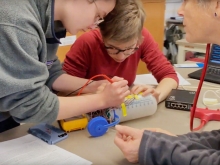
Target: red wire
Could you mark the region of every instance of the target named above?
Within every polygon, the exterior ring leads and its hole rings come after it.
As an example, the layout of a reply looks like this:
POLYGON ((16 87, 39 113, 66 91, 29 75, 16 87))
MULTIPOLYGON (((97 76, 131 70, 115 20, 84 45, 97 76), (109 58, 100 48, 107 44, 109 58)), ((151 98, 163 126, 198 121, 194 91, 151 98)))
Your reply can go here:
POLYGON ((200 126, 196 128, 193 129, 193 131, 197 131, 203 128, 206 123, 206 121, 202 120, 201 121, 200 126))
POLYGON ((96 75, 90 78, 86 83, 81 89, 78 93, 78 97, 80 95, 83 90, 88 84, 92 79, 99 77, 103 77, 109 81, 111 83, 113 83, 113 81, 107 76, 103 74, 98 74, 100 75, 96 75))
POLYGON ((204 66, 200 80, 200 81, 195 97, 193 104, 193 106, 191 110, 190 123, 190 130, 192 131, 199 130, 201 126, 205 126, 201 124, 200 126, 194 129, 193 130, 193 125, 194 117, 198 99, 201 89, 205 76, 208 64, 208 61, 210 53, 210 44, 207 44, 206 50, 206 54, 204 64, 204 66))

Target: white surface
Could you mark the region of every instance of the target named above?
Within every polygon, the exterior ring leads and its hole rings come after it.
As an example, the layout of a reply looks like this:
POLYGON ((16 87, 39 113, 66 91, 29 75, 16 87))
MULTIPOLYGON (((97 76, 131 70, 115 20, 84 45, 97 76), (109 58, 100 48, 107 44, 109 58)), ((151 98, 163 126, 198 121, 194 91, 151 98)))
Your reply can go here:
POLYGON ((213 105, 218 103, 218 100, 215 98, 203 98, 203 103, 206 105, 213 105))
MULTIPOLYGON (((147 97, 143 97, 140 95, 138 95, 138 99, 131 99, 125 100, 125 101, 127 116, 124 116, 123 117, 121 108, 114 109, 116 114, 120 117, 120 122, 122 122, 127 121, 144 117, 153 115, 156 112, 157 108, 157 102, 155 98, 151 95, 145 96, 147 97)), ((114 112, 110 110, 111 116, 114 116, 114 112)))
POLYGON ((175 67, 182 68, 199 68, 199 66, 195 63, 191 63, 193 64, 174 64, 175 67))
MULTIPOLYGON (((141 84, 154 85, 158 85, 157 80, 155 78, 152 74, 142 74, 140 75, 136 75, 136 80, 135 78, 134 84, 141 84)), ((179 86, 187 85, 191 85, 188 81, 183 78, 178 72, 176 72, 179 80, 179 86)))
POLYGON ((171 17, 175 17, 178 16, 178 13, 177 13, 180 6, 181 6, 182 2, 176 2, 178 1, 174 2, 167 2, 166 4, 165 17, 165 21, 171 17))
POLYGON ((54 145, 50 145, 35 137, 31 135, 27 135, 22 137, 8 141, 2 142, 0 144, 0 165, 52 165, 59 164, 59 165, 63 164, 82 165, 90 165, 93 163, 80 157, 65 150, 54 145))
POLYGON ((68 36, 64 38, 61 38, 60 40, 61 44, 58 46, 66 46, 71 45, 75 42, 76 38, 75 34, 74 36, 68 36))

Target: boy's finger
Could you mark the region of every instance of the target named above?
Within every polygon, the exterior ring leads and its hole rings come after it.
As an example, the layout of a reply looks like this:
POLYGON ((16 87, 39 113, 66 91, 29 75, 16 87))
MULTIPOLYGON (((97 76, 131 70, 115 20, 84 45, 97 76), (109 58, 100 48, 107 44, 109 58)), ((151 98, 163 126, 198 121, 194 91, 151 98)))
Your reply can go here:
POLYGON ((131 89, 131 91, 132 93, 136 91, 139 87, 140 86, 133 86, 131 89))
POLYGON ((122 87, 127 86, 128 82, 127 80, 120 80, 122 81, 118 81, 111 84, 117 87, 122 87))
POLYGON ((114 82, 115 82, 123 80, 124 78, 119 77, 115 76, 112 78, 113 83, 114 82))

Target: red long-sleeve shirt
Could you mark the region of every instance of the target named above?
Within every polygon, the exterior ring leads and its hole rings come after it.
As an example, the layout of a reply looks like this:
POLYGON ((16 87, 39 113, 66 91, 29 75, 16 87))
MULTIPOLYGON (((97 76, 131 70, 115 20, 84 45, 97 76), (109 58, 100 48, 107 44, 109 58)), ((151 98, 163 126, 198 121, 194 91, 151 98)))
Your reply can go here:
POLYGON ((67 54, 66 58, 63 65, 63 68, 68 74, 83 78, 87 78, 88 79, 98 74, 104 74, 110 77, 117 76, 122 77, 128 81, 128 86, 132 85, 135 79, 138 65, 139 61, 141 60, 147 64, 147 68, 154 76, 158 82, 165 78, 172 78, 178 82, 177 76, 172 66, 161 51, 159 49, 157 44, 154 40, 151 35, 147 30, 148 29, 143 29, 142 34, 144 39, 138 50, 132 55, 131 55, 121 63, 114 61, 108 54, 104 46, 101 34, 99 30, 92 30, 84 34, 77 39, 67 54))

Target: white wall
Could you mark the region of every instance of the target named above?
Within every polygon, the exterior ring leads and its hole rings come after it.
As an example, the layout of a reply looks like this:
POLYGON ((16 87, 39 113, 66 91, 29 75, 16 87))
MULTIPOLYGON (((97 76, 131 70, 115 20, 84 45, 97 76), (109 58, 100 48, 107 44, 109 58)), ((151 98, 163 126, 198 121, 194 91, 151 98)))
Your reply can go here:
POLYGON ((179 7, 180 7, 181 4, 182 3, 177 0, 177 2, 173 3, 175 2, 171 3, 168 3, 167 1, 166 5, 165 16, 165 20, 171 18, 169 17, 178 16, 177 12, 179 7))

